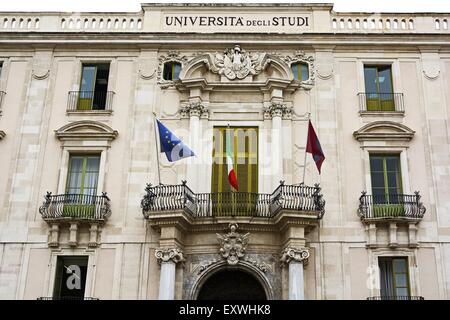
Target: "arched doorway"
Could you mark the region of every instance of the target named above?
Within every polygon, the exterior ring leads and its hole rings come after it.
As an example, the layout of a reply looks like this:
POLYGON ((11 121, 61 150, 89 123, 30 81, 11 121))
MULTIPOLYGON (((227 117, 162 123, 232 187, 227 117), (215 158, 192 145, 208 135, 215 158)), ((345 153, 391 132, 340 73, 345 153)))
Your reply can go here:
POLYGON ((268 300, 264 289, 260 282, 252 275, 241 270, 236 269, 232 270, 227 269, 216 272, 212 275, 204 282, 199 291, 197 298, 199 300, 268 300))

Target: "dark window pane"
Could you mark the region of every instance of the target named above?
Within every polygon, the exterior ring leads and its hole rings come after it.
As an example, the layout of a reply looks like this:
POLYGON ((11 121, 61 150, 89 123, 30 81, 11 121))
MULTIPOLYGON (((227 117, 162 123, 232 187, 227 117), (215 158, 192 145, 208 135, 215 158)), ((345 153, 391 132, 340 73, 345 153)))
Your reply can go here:
POLYGON ((174 80, 178 80, 179 79, 179 75, 181 70, 181 64, 177 63, 174 64, 173 78, 174 80))
POLYGON ((391 70, 391 66, 382 66, 378 67, 378 78, 380 90, 379 92, 382 93, 392 93, 392 87, 391 70))
POLYGON ((370 156, 370 167, 371 171, 383 171, 383 160, 381 157, 377 156, 370 156))
POLYGON ((397 273, 406 273, 407 271, 407 263, 406 259, 402 258, 396 258, 398 259, 393 259, 394 272, 397 273))
POLYGON ((372 187, 375 188, 383 188, 385 187, 384 178, 384 173, 382 172, 372 172, 371 177, 372 183, 372 187))
POLYGON ((291 67, 294 77, 295 80, 300 80, 299 75, 298 64, 296 63, 294 64, 292 64, 291 67))
POLYGON ((86 281, 88 261, 88 257, 82 256, 59 256, 57 259, 57 266, 54 290, 53 297, 58 298, 83 299, 84 297, 86 281))
POLYGON ((399 158, 398 156, 392 157, 386 157, 386 167, 388 171, 399 171, 399 158))
POLYGON ((163 71, 163 78, 164 80, 168 80, 170 81, 179 79, 179 74, 181 70, 181 64, 176 62, 168 62, 164 64, 163 71))
POLYGON ((364 68, 365 86, 366 93, 376 93, 378 92, 377 87, 377 78, 376 80, 377 74, 376 67, 369 66, 365 66, 364 68))

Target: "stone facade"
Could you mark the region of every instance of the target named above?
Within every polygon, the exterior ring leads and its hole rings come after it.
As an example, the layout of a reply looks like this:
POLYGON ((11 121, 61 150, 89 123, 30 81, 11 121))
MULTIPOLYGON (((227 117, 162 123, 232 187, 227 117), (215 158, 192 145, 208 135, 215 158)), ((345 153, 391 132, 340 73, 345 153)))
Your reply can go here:
MULTIPOLYGON (((88 256, 85 296, 103 299, 194 299, 209 275, 221 270, 243 270, 260 281, 269 299, 362 299, 380 295, 378 268, 379 257, 407 257, 410 295, 433 299, 450 298, 450 93, 450 14, 358 14, 333 12, 331 4, 271 5, 216 5, 142 5, 142 12, 117 14, 85 13, 0 13, 0 94, 0 174, 0 299, 33 299, 53 296, 58 256, 88 256), (229 125, 258 127, 258 192, 275 196, 281 182, 288 187, 303 182, 311 186, 319 182, 326 207, 299 213, 282 207, 280 214, 259 220, 245 217, 195 219, 182 208, 143 216, 141 206, 146 184, 179 185, 183 179, 194 193, 210 193, 213 127, 229 125), (409 219, 370 219, 360 194, 371 190, 369 153, 399 153, 403 193, 421 192, 415 204, 419 216, 409 219), (70 155, 77 153, 100 153, 97 219, 77 221, 48 218, 40 214, 51 209, 51 196, 65 194, 70 155), (82 63, 109 62, 108 91, 112 92, 111 110, 69 111, 70 92, 79 90, 82 63), (401 108, 389 113, 366 110, 359 94, 365 92, 364 65, 391 65, 394 92, 401 94, 401 108), (155 132, 155 115, 194 151, 198 156, 171 163, 159 152, 155 132), (312 120, 326 157, 320 176, 309 153, 304 161, 308 120, 312 120), (164 63, 180 63, 180 79, 164 80, 164 63), (295 80, 291 68, 296 62, 308 65, 308 79, 295 80), (235 232, 244 238, 224 249, 225 236, 235 232)), ((316 193, 314 206, 322 202, 316 193)))

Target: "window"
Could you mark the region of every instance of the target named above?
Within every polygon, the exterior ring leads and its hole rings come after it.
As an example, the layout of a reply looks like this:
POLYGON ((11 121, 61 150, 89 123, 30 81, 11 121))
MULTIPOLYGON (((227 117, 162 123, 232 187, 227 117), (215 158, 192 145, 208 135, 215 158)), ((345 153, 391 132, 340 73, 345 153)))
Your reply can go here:
POLYGON ((309 79, 309 69, 308 64, 304 63, 295 63, 291 65, 291 68, 294 75, 294 79, 297 80, 301 81, 305 81, 309 79))
POLYGON ((79 156, 71 156, 69 162, 69 170, 67 180, 66 194, 64 200, 63 215, 64 217, 91 218, 95 216, 97 211, 96 206, 98 206, 97 192, 97 188, 99 173, 100 156, 94 155, 85 156, 81 155, 79 156))
POLYGON ((177 80, 179 79, 179 75, 181 70, 181 64, 176 62, 167 62, 164 64, 163 71, 163 79, 166 80, 170 81, 177 80))
POLYGON ((80 86, 80 90, 77 102, 77 110, 104 110, 106 105, 109 73, 109 63, 104 63, 100 64, 82 64, 82 73, 80 86))
POLYGON ((223 211, 232 212, 238 215, 245 215, 255 209, 258 186, 258 128, 254 127, 214 127, 212 177, 211 191, 213 199, 213 213, 219 214, 223 211), (227 157, 226 150, 226 138, 227 132, 232 138, 232 155, 233 165, 237 179, 239 188, 239 194, 233 192, 228 179, 227 157), (227 205, 232 207, 226 207, 227 205))
POLYGON ((366 65, 364 68, 365 88, 367 109, 369 111, 395 111, 395 105, 394 100, 392 76, 391 71, 391 65, 378 66, 366 65))
POLYGON ((408 261, 406 257, 397 258, 389 257, 379 257, 380 281, 381 297, 387 299, 403 299, 410 296, 409 276, 408 271, 408 261))
POLYGON ((97 192, 97 185, 99 173, 100 155, 71 155, 69 161, 69 170, 68 174, 67 183, 66 194, 75 194, 95 196, 97 192))
POLYGON ((404 211, 402 191, 402 186, 400 164, 400 159, 399 155, 370 155, 370 166, 373 201, 374 217, 384 216, 388 213, 395 216, 403 215, 404 211))
POLYGON ((55 281, 53 298, 57 299, 80 300, 84 299, 88 261, 88 257, 84 256, 58 256, 57 260, 55 281))

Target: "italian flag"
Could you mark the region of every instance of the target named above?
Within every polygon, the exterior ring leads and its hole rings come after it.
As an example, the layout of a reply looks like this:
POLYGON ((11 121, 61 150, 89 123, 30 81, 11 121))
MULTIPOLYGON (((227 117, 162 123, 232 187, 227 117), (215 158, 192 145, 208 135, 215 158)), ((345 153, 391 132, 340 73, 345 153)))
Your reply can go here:
POLYGON ((227 158, 228 178, 229 182, 232 187, 237 191, 238 191, 238 184, 236 174, 233 165, 233 154, 232 150, 233 134, 233 130, 229 129, 225 131, 227 131, 226 138, 226 154, 227 158))

